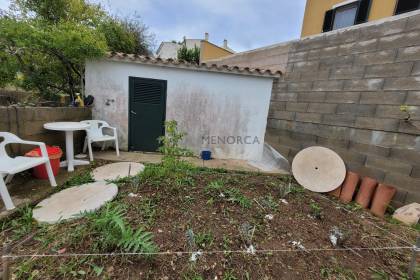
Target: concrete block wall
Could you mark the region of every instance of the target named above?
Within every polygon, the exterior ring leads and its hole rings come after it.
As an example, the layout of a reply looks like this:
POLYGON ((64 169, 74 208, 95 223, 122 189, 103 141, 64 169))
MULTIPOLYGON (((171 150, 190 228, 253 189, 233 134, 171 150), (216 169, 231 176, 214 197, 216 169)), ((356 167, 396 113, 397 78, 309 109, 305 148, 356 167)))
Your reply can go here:
MULTIPOLYGON (((91 119, 92 113, 90 108, 53 107, 0 107, 0 131, 11 132, 26 140, 38 141, 46 143, 48 145, 58 145, 65 151, 65 137, 64 132, 45 130, 42 125, 48 122, 67 121, 78 121, 91 119)), ((8 147, 10 151, 7 151, 13 155, 22 155, 33 147, 25 145, 13 145, 12 147, 8 147)), ((80 151, 82 147, 85 133, 83 132, 76 132, 74 138, 75 151, 80 151)))
POLYGON ((343 31, 333 32, 293 42, 290 48, 286 71, 281 79, 274 83, 267 129, 267 141, 279 150, 291 160, 298 151, 308 146, 321 145, 335 150, 345 161, 349 169, 397 187, 399 191, 395 201, 396 206, 414 201, 420 202, 420 14, 414 14, 376 24, 354 27, 343 31), (411 117, 411 121, 406 121, 407 114, 401 111, 400 105, 407 105, 411 117))

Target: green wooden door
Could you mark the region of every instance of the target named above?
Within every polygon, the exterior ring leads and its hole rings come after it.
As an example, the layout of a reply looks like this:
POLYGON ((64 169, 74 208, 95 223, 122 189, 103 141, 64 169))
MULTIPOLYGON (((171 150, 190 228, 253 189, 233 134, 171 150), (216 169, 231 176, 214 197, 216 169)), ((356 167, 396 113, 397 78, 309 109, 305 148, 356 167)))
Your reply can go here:
POLYGON ((157 138, 165 133, 164 125, 166 108, 166 90, 167 82, 163 80, 150 79, 134 77, 129 77, 129 149, 133 151, 143 151, 152 152, 157 151, 159 144, 157 138))

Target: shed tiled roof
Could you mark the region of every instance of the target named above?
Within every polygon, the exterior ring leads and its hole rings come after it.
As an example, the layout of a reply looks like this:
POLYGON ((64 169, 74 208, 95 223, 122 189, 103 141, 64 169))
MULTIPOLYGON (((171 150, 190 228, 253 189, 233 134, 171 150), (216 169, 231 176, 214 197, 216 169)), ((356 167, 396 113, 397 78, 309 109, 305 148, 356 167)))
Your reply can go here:
POLYGON ((281 71, 274 71, 255 68, 233 66, 223 65, 219 66, 216 64, 210 64, 202 63, 199 65, 187 62, 183 60, 167 59, 158 58, 138 55, 133 54, 129 54, 114 52, 110 52, 107 57, 108 60, 119 61, 132 62, 149 65, 153 65, 172 68, 188 69, 198 71, 202 71, 224 73, 241 75, 256 76, 269 77, 276 78, 282 75, 281 71))

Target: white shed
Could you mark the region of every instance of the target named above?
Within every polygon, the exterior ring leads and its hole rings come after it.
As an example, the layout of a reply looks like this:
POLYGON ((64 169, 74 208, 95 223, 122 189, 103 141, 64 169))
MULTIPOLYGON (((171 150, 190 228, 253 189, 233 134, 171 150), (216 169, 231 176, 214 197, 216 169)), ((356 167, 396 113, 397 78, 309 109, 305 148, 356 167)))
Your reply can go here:
POLYGON ((120 145, 123 150, 144 151, 155 151, 158 146, 157 138, 165 133, 163 127, 165 120, 176 120, 180 130, 188 133, 183 144, 198 154, 204 148, 211 149, 213 157, 235 159, 258 160, 262 154, 273 79, 279 77, 280 73, 255 69, 210 65, 195 65, 183 62, 116 53, 112 53, 105 59, 86 62, 85 92, 95 97, 93 118, 104 120, 118 128, 120 145))

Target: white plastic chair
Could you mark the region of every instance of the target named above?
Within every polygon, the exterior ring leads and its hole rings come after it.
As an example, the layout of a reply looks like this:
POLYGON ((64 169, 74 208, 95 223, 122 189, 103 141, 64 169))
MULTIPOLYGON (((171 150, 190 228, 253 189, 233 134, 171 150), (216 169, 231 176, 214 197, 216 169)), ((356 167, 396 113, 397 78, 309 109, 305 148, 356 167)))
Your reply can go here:
POLYGON ((81 121, 81 123, 86 123, 90 125, 90 128, 85 130, 87 134, 86 136, 83 149, 83 153, 85 153, 88 147, 90 161, 93 161, 93 156, 91 144, 94 142, 103 142, 102 149, 104 151, 106 141, 115 141, 115 149, 118 157, 119 155, 119 147, 118 142, 117 129, 113 127, 109 126, 107 122, 99 120, 88 120, 86 121, 81 121), (103 134, 106 129, 110 130, 114 133, 111 135, 103 134))
POLYGON ((45 144, 41 142, 27 141, 21 139, 12 133, 6 132, 0 132, 0 194, 7 210, 10 210, 15 208, 7 189, 6 184, 10 182, 14 174, 21 172, 40 165, 45 164, 51 186, 53 187, 57 186, 50 162, 45 144), (22 144, 39 146, 41 150, 41 157, 32 157, 18 156, 14 158, 9 157, 6 151, 6 144, 22 144))

